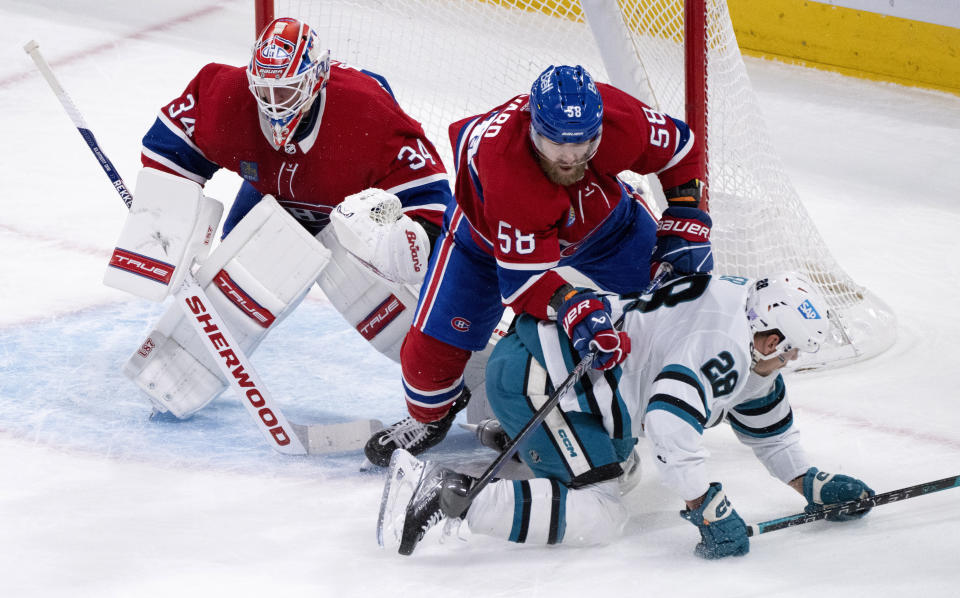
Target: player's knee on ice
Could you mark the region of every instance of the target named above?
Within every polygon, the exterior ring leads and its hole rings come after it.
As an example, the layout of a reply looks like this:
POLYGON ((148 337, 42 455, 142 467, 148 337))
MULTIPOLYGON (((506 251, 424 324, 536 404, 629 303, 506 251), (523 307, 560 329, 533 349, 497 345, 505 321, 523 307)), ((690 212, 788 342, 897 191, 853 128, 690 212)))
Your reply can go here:
POLYGON ((481 492, 468 511, 466 519, 472 533, 487 535, 519 543, 584 545, 605 544, 619 537, 629 515, 620 498, 619 484, 614 479, 576 489, 570 489, 553 479, 537 478, 532 480, 500 481, 489 485, 481 492))
MULTIPOLYGON (((619 455, 601 421, 589 414, 577 412, 563 413, 554 410, 519 448, 519 454, 538 477, 524 481, 500 481, 487 487, 476 499, 467 514, 467 521, 472 532, 508 539, 515 542, 550 544, 559 543, 583 545, 605 543, 619 536, 627 519, 627 512, 621 501, 617 477, 621 472, 619 455), (569 438, 572 445, 561 444, 557 439, 569 438)), ((545 371, 531 355, 517 333, 500 340, 487 365, 486 376, 488 399, 492 409, 506 431, 513 436, 532 418, 535 409, 545 402, 550 388, 545 371)))

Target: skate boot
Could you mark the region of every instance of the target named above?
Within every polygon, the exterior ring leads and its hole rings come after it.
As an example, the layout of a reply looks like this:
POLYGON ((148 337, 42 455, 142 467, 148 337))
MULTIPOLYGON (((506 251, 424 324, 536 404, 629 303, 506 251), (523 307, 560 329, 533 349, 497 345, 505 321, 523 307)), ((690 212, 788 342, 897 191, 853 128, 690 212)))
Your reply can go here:
POLYGON ((441 442, 444 438, 452 425, 457 413, 465 407, 470 397, 469 389, 465 388, 458 399, 452 405, 449 413, 440 420, 424 424, 409 416, 375 433, 367 442, 364 449, 367 459, 376 466, 385 467, 389 465, 392 453, 399 448, 403 448, 413 455, 418 455, 441 442))
POLYGON ((451 514, 445 499, 451 493, 455 493, 462 497, 466 495, 474 479, 466 475, 428 462, 428 468, 415 492, 407 507, 398 553, 405 555, 412 554, 416 546, 423 538, 427 531, 451 514))

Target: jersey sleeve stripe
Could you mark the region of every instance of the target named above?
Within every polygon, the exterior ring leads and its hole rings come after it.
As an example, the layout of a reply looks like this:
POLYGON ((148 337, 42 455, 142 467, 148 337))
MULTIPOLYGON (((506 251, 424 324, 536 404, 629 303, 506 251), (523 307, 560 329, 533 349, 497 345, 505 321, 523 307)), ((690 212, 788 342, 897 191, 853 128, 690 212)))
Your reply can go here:
POLYGON ((663 410, 675 416, 691 425, 697 433, 702 435, 706 419, 686 402, 682 400, 672 396, 664 394, 655 394, 650 400, 646 409, 647 413, 657 410, 663 410))
POLYGON ((468 140, 470 136, 469 134, 472 130, 474 125, 483 117, 478 116, 470 121, 459 130, 457 138, 454 159, 454 167, 455 171, 458 171, 460 167, 460 159, 464 149, 464 145, 468 140))
POLYGON ((177 172, 185 171, 208 181, 219 168, 217 164, 211 162, 185 134, 162 115, 159 115, 143 139, 143 155, 177 172))
POLYGON ((502 301, 506 306, 512 303, 527 290, 531 287, 547 273, 545 271, 529 278, 512 293, 507 296, 502 296, 502 301))
POLYGON ((406 182, 384 190, 399 196, 401 193, 418 187, 433 186, 441 182, 449 192, 449 180, 446 173, 439 173, 406 182))
POLYGON ((519 271, 530 271, 545 270, 556 267, 559 263, 558 260, 540 263, 527 263, 507 262, 498 258, 496 261, 498 266, 504 269, 519 271))
POLYGON ((668 116, 675 125, 678 131, 678 139, 675 150, 675 154, 680 148, 689 147, 689 141, 693 134, 689 126, 684 121, 668 116))
POLYGON ((177 137, 193 151, 205 159, 207 158, 200 149, 188 135, 179 127, 175 124, 161 111, 158 115, 156 120, 152 128, 162 123, 166 128, 169 131, 177 137))
POLYGON ((734 411, 744 416, 756 416, 768 413, 780 405, 785 396, 785 386, 783 382, 782 377, 778 375, 775 384, 775 388, 768 395, 742 403, 734 407, 734 411))
MULTIPOLYGON (((149 161, 159 165, 170 172, 177 174, 201 185, 204 185, 208 179, 182 167, 166 158, 149 150, 145 147, 141 150, 144 157, 149 161)), ((150 164, 145 165, 150 167, 150 164)))
POLYGON ((792 409, 785 417, 769 425, 758 427, 752 427, 747 425, 735 417, 732 413, 728 415, 728 421, 735 431, 746 436, 757 438, 765 438, 781 434, 785 432, 791 427, 793 420, 792 409))
POLYGON ((680 162, 692 149, 695 137, 693 132, 689 130, 689 136, 685 139, 678 139, 678 145, 672 158, 664 167, 657 171, 658 174, 665 172, 680 162), (681 145, 679 145, 681 141, 685 142, 681 145))
POLYGON ((657 376, 654 381, 654 386, 660 389, 662 385, 657 383, 668 381, 674 381, 693 388, 696 392, 700 400, 703 410, 704 422, 710 419, 711 411, 708 407, 706 393, 696 374, 691 370, 683 366, 676 364, 670 364, 663 369, 657 376))
POLYGON ((408 207, 402 208, 402 213, 411 216, 432 216, 436 213, 436 218, 442 222, 442 215, 446 208, 446 205, 435 203, 429 203, 421 205, 411 205, 408 207))

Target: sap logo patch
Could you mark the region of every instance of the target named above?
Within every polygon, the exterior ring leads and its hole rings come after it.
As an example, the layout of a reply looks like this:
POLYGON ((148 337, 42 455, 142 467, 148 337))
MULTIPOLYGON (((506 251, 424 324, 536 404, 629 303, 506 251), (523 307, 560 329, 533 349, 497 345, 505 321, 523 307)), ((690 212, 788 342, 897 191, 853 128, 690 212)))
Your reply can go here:
POLYGON ((809 320, 814 319, 821 319, 820 315, 809 300, 805 300, 803 303, 798 306, 798 310, 804 318, 809 320))
POLYGON ((256 162, 240 161, 240 175, 245 179, 249 181, 255 182, 259 181, 258 170, 258 165, 256 162))

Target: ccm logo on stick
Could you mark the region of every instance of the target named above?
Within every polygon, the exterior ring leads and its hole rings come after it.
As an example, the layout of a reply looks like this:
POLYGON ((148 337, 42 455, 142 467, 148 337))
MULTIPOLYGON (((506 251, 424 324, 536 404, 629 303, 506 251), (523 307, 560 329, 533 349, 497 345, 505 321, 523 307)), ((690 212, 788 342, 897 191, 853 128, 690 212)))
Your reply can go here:
POLYGON ((185 300, 195 318, 202 326, 207 339, 217 352, 239 385, 245 389, 245 399, 256 409, 260 418, 269 430, 276 443, 281 446, 285 446, 291 442, 288 433, 284 430, 271 410, 265 406, 265 401, 260 391, 252 380, 238 357, 216 325, 211 322, 212 317, 207 311, 199 297, 192 295, 185 300))

